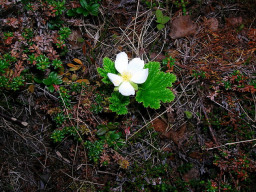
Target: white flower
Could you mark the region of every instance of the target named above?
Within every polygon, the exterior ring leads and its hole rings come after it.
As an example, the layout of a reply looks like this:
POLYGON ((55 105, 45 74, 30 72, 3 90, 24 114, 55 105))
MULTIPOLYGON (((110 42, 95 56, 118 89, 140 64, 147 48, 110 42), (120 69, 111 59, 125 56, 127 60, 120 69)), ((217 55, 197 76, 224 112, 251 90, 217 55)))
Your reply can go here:
POLYGON ((135 58, 128 62, 128 57, 126 53, 122 52, 116 55, 115 66, 116 70, 120 73, 117 75, 118 74, 109 73, 107 74, 112 83, 116 86, 121 94, 125 96, 135 95, 135 90, 137 90, 137 84, 141 84, 145 82, 148 76, 148 69, 143 69, 144 67, 144 61, 139 58, 135 58))

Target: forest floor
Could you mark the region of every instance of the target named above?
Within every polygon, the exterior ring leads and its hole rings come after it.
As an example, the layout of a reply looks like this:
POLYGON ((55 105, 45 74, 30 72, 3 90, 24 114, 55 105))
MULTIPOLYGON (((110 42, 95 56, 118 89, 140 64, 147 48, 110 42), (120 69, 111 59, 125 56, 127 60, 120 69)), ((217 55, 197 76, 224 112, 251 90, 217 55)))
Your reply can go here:
POLYGON ((236 0, 169 1, 155 0, 104 0, 82 1, 28 0, 0 0, 0 149, 0 191, 116 191, 158 191, 162 192, 175 191, 209 191, 256 191, 256 58, 256 6, 253 0, 242 1, 236 0), (175 74, 177 79, 168 90, 174 92, 175 98, 172 102, 162 102, 160 109, 145 108, 142 103, 137 103, 135 97, 131 96, 127 114, 119 115, 111 110, 111 94, 114 88, 112 84, 104 84, 97 70, 103 67, 103 58, 109 57, 113 62, 119 52, 126 52, 130 59, 139 57, 146 62, 160 62, 162 72, 175 74), (159 17, 157 10, 161 12, 159 17))

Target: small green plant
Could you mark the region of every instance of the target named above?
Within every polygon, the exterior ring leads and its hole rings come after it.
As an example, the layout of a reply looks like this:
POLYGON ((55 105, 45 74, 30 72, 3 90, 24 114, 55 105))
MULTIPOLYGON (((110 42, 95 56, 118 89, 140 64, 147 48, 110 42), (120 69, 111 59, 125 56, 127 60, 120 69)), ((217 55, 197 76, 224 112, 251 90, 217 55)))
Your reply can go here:
POLYGON ((80 7, 73 9, 68 10, 67 15, 70 16, 76 16, 77 14, 81 14, 86 17, 86 16, 90 15, 95 16, 97 16, 99 11, 99 6, 100 6, 98 2, 101 0, 93 0, 89 1, 85 0, 80 0, 81 7, 80 7))
POLYGON ((14 35, 14 33, 12 32, 4 32, 3 35, 4 35, 4 39, 7 39, 9 37, 13 37, 14 35))
POLYGON ((193 70, 192 72, 192 76, 196 78, 196 79, 201 78, 206 78, 206 72, 204 71, 199 71, 193 70))
POLYGON ((31 40, 32 39, 34 34, 33 35, 33 30, 29 28, 25 28, 24 31, 23 33, 22 31, 22 37, 26 40, 31 40))
POLYGON ((62 41, 63 40, 67 39, 71 33, 71 29, 67 27, 62 27, 61 29, 60 27, 59 33, 58 31, 59 37, 62 41))
POLYGON ((189 2, 189 0, 176 0, 178 1, 174 1, 174 5, 178 8, 182 8, 182 11, 183 15, 186 15, 187 13, 186 7, 189 2))
POLYGON ((64 21, 60 18, 62 17, 58 16, 54 18, 49 20, 48 25, 49 29, 51 29, 52 30, 61 28, 64 23, 64 21))
POLYGON ((53 72, 51 72, 48 77, 49 78, 44 79, 43 82, 48 88, 50 92, 54 92, 55 88, 54 89, 54 85, 58 85, 62 83, 62 81, 60 77, 59 77, 57 73, 53 72))
POLYGON ((184 111, 185 115, 186 115, 187 119, 191 119, 193 117, 193 113, 189 111, 184 111))
POLYGON ((88 155, 89 159, 95 163, 97 163, 102 153, 104 148, 113 148, 114 150, 118 150, 119 147, 123 146, 125 142, 124 141, 121 137, 122 133, 115 131, 115 128, 116 130, 119 124, 117 123, 111 123, 111 122, 106 125, 103 124, 98 126, 97 129, 98 129, 97 134, 99 138, 100 139, 94 142, 88 141, 87 140, 84 144, 85 146, 88 150, 88 155))
POLYGON ((114 91, 109 99, 110 103, 109 108, 111 111, 115 112, 119 115, 123 115, 128 113, 128 110, 126 106, 130 103, 130 99, 129 98, 124 96, 118 92, 116 90, 115 93, 114 91))
POLYGON ((6 69, 10 66, 10 62, 8 61, 4 58, 3 58, 1 59, 0 60, 0 73, 5 73, 6 69))
POLYGON ((79 135, 79 130, 76 128, 72 126, 67 126, 62 129, 58 129, 54 130, 51 136, 51 138, 55 143, 60 142, 62 142, 65 137, 68 136, 73 136, 75 140, 79 141, 80 143, 81 141, 81 139, 79 135))
POLYGON ((94 103, 91 104, 90 112, 91 110, 92 112, 97 114, 98 113, 102 112, 103 110, 102 102, 104 101, 104 100, 103 96, 97 93, 96 92, 95 100, 94 98, 94 103))
POLYGON ((156 9, 156 16, 157 20, 155 21, 159 24, 157 24, 157 28, 158 30, 162 30, 165 26, 165 25, 170 19, 170 17, 166 16, 163 15, 162 11, 158 9, 157 11, 156 9))
POLYGON ((9 81, 7 77, 3 76, 0 76, 0 88, 7 88, 8 86, 8 81, 9 81))
POLYGON ((19 76, 15 77, 10 81, 9 88, 15 91, 19 90, 20 87, 23 86, 25 81, 23 76, 19 76))
POLYGON ((84 145, 88 150, 88 155, 89 159, 95 163, 97 163, 104 148, 104 143, 106 143, 102 140, 97 141, 93 142, 89 141, 85 141, 84 145))
POLYGON ((161 6, 159 7, 163 7, 163 3, 157 0, 142 0, 142 3, 145 3, 147 7, 151 9, 151 8, 161 6))
POLYGON ((223 81, 224 87, 226 90, 231 90, 232 85, 231 84, 229 81, 223 81))
POLYGON ((116 150, 120 147, 124 145, 124 141, 121 137, 121 133, 120 132, 116 132, 117 127, 118 129, 119 123, 115 122, 115 123, 110 122, 106 125, 102 124, 98 126, 97 125, 98 132, 97 130, 97 134, 100 139, 106 141, 104 142, 108 144, 108 147, 114 148, 116 150))
POLYGON ((20 87, 23 86, 25 81, 23 76, 18 76, 11 79, 10 79, 5 76, 0 76, 0 88, 3 87, 1 88, 6 88, 6 89, 15 91, 19 90, 20 87))
POLYGON ((70 91, 62 86, 60 87, 59 88, 59 98, 61 101, 62 106, 67 107, 67 108, 71 106, 71 101, 70 97, 71 99, 70 91))
MULTIPOLYGON (((50 63, 49 58, 42 54, 37 57, 36 58, 36 65, 37 69, 42 70, 40 71, 45 71, 46 69, 50 67, 50 63)), ((31 60, 33 59, 31 58, 30 58, 31 60)))
POLYGON ((117 129, 117 128, 119 125, 120 124, 116 122, 114 123, 110 122, 106 125, 102 124, 97 126, 98 132, 97 130, 97 135, 100 136, 101 136, 107 133, 108 131, 117 129))
POLYGON ((162 64, 165 66, 169 66, 168 65, 171 67, 173 67, 175 64, 175 59, 170 56, 168 57, 166 57, 166 58, 162 60, 162 64))
POLYGON ((54 0, 47 0, 48 4, 54 7, 55 15, 58 16, 62 14, 66 9, 65 5, 66 1, 64 0, 63 1, 57 0, 58 1, 54 0))
POLYGON ((254 86, 255 90, 256 88, 256 80, 251 80, 249 84, 253 86, 254 86))
POLYGON ((16 58, 11 56, 8 52, 7 54, 4 54, 0 59, 0 87, 10 90, 14 90, 15 91, 19 90, 20 87, 24 85, 24 81, 25 81, 23 76, 19 76, 13 77, 12 76, 10 72, 7 73, 8 70, 9 72, 9 67, 10 67, 12 63, 16 61, 16 58))
POLYGON ((57 113, 55 117, 53 119, 59 127, 61 125, 66 121, 66 117, 63 112, 59 112, 61 113, 57 113))
POLYGON ((108 132, 101 136, 100 135, 100 139, 104 140, 106 141, 104 142, 108 144, 108 147, 113 148, 116 150, 118 150, 119 147, 123 146, 125 142, 123 141, 125 140, 121 139, 121 134, 120 132, 112 131, 108 131, 108 132))
POLYGON ((62 48, 65 47, 65 41, 71 33, 71 29, 67 27, 64 27, 60 28, 60 29, 58 33, 59 35, 58 40, 56 44, 58 48, 62 48))
POLYGON ((62 141, 65 137, 65 135, 63 131, 61 130, 54 130, 51 136, 51 140, 52 138, 55 143, 59 142, 63 142, 62 141))
POLYGON ((116 87, 114 89, 115 91, 109 99, 110 103, 110 110, 119 114, 119 115, 129 113, 126 107, 130 102, 129 98, 126 96, 135 95, 135 91, 137 91, 135 98, 137 102, 142 103, 144 107, 148 107, 156 109, 160 108, 160 102, 168 102, 172 101, 175 97, 173 93, 168 87, 172 87, 172 83, 177 80, 175 74, 160 72, 160 63, 156 62, 150 62, 144 66, 144 61, 138 58, 132 59, 128 65, 128 58, 126 54, 123 52, 117 55, 116 63, 112 62, 109 58, 103 58, 103 68, 98 68, 99 74, 103 77, 102 81, 107 84, 113 83, 116 87), (117 75, 117 70, 122 73, 117 75), (124 60, 127 60, 127 64, 124 64, 124 60), (119 64, 119 61, 123 61, 119 64))
POLYGON ((62 61, 58 59, 54 59, 52 62, 52 67, 53 65, 54 69, 57 69, 61 67, 62 65, 62 61))

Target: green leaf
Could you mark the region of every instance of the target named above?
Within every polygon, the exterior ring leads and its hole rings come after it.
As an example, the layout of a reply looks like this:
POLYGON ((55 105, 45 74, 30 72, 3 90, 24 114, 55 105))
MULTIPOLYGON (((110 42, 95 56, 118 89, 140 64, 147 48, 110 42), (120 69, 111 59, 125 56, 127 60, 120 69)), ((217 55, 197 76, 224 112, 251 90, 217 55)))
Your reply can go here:
POLYGON ((157 9, 159 10, 156 10, 156 14, 157 20, 158 23, 162 23, 163 14, 161 10, 157 9))
POLYGON ((166 16, 165 15, 162 19, 161 25, 162 24, 166 24, 170 19, 170 17, 166 16))
POLYGON ((87 4, 86 0, 80 0, 80 3, 83 8, 87 9, 88 7, 88 2, 87 4))
POLYGON ((73 9, 71 9, 67 11, 67 16, 71 16, 69 17, 74 16, 76 15, 76 13, 74 9, 73 9))
POLYGON ((34 77, 34 81, 37 83, 39 83, 39 84, 43 82, 44 81, 40 78, 34 77))
POLYGON ((157 27, 158 30, 162 30, 165 26, 162 24, 158 24, 157 27))
POLYGON ((110 139, 114 140, 118 140, 120 137, 121 136, 117 133, 114 132, 110 134, 110 139))
POLYGON ((103 60, 103 68, 97 68, 97 70, 101 77, 103 77, 102 82, 106 83, 107 84, 113 83, 109 80, 109 79, 107 75, 108 73, 112 73, 117 74, 117 71, 116 71, 114 62, 110 59, 106 57, 103 60))
POLYGON ((62 83, 62 80, 59 78, 57 78, 54 82, 54 84, 58 85, 62 83))
POLYGON ((107 127, 103 127, 101 128, 97 131, 97 135, 100 136, 104 135, 109 129, 107 127))
POLYGON ((87 17, 89 13, 87 12, 89 11, 85 10, 83 12, 83 16, 87 17))
POLYGON ((172 87, 172 82, 176 81, 176 77, 174 74, 166 73, 160 71, 160 63, 158 62, 150 62, 144 66, 149 69, 149 74, 147 79, 145 83, 140 86, 138 91, 136 95, 136 100, 144 105, 144 107, 148 107, 156 109, 160 108, 160 102, 168 102, 173 101, 175 97, 173 93, 168 87, 172 87))
POLYGON ((130 102, 129 97, 126 97, 122 95, 118 92, 113 92, 110 98, 109 99, 109 100, 111 104, 109 105, 109 109, 114 112, 115 112, 119 115, 123 115, 128 113, 127 107, 126 107, 130 102))
POLYGON ((81 7, 80 7, 76 9, 76 13, 81 14, 83 13, 84 9, 81 7))
POLYGON ((52 93, 54 92, 54 88, 53 85, 49 85, 51 86, 48 86, 49 91, 52 93))
POLYGON ((52 84, 52 82, 50 78, 46 78, 48 79, 44 79, 43 82, 44 84, 48 86, 52 84))
POLYGON ((99 11, 99 6, 101 5, 97 4, 93 4, 91 7, 90 12, 91 15, 96 16, 97 16, 99 11))
POLYGON ((188 119, 191 119, 193 115, 192 112, 188 111, 184 111, 185 114, 188 119))

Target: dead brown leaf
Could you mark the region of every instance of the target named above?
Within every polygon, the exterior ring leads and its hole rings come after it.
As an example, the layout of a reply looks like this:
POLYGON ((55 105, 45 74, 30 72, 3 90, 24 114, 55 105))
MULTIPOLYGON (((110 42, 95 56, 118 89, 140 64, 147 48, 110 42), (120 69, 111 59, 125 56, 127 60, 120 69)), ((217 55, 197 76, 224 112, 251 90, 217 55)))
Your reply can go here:
POLYGON ((175 39, 188 36, 193 35, 196 33, 197 26, 198 25, 194 24, 189 15, 185 15, 187 16, 181 16, 176 18, 172 21, 171 30, 170 34, 169 34, 172 39, 175 39))
POLYGON ((155 130, 155 131, 159 132, 163 134, 166 132, 167 125, 162 119, 159 118, 155 119, 152 123, 152 125, 155 130))
POLYGON ((219 23, 217 19, 215 18, 208 18, 210 19, 205 19, 204 22, 204 24, 207 30, 213 31, 217 31, 218 29, 219 23))
POLYGON ((165 137, 170 138, 175 144, 179 145, 181 140, 183 139, 185 134, 186 128, 186 124, 183 124, 179 130, 175 131, 171 130, 163 136, 167 136, 165 137))
POLYGON ((83 38, 82 34, 80 30, 72 30, 72 32, 69 36, 68 39, 72 49, 78 49, 82 48, 83 44, 83 38))
POLYGON ((159 62, 166 58, 166 56, 165 55, 160 53, 161 54, 155 53, 151 53, 150 57, 152 61, 154 58, 154 61, 158 61, 159 62))
POLYGON ((180 129, 176 131, 171 130, 167 132, 166 133, 167 124, 162 119, 158 118, 152 122, 152 125, 155 130, 156 131, 161 133, 161 136, 172 140, 175 144, 179 145, 180 142, 183 138, 185 134, 186 128, 186 124, 182 125, 180 129))
POLYGON ((199 170, 195 168, 190 169, 187 173, 186 172, 183 176, 184 181, 188 182, 199 177, 199 170))
POLYGON ((230 18, 226 18, 226 25, 229 27, 236 27, 242 24, 243 20, 242 17, 234 17, 230 18))

